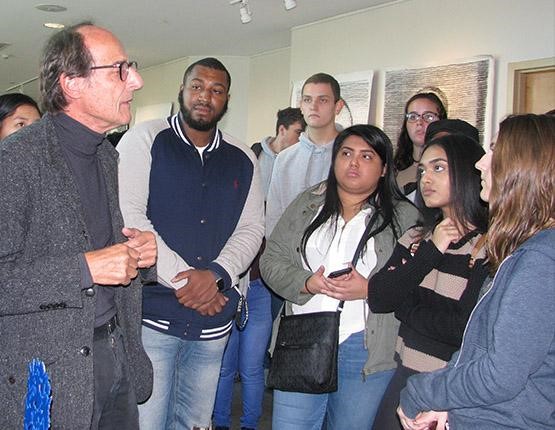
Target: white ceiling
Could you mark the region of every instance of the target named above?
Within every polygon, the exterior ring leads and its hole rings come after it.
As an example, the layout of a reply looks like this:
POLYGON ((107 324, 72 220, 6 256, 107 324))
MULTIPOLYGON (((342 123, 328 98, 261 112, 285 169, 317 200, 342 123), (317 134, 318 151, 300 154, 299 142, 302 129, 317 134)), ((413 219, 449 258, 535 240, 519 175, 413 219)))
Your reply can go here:
POLYGON ((228 0, 47 0, 47 4, 57 4, 67 7, 67 11, 58 13, 43 12, 34 8, 41 0, 2 0, 0 17, 0 43, 10 43, 8 47, 0 50, 0 93, 36 77, 42 47, 54 30, 43 27, 43 22, 58 22, 69 25, 85 20, 90 20, 113 31, 122 41, 131 59, 138 61, 140 67, 147 67, 190 55, 229 55, 248 56, 275 49, 290 46, 290 28, 330 17, 390 2, 394 0, 297 0, 297 7, 289 11, 285 10, 283 0, 249 0, 253 20, 248 24, 242 24, 239 17, 239 5, 230 5, 228 0))

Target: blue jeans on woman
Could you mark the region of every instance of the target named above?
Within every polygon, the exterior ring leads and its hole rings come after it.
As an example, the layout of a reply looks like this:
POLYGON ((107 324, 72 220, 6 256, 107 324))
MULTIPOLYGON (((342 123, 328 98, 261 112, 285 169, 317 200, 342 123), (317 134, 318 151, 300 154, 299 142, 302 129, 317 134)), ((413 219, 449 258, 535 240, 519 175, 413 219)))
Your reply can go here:
POLYGON ((265 386, 263 365, 268 342, 272 328, 271 303, 270 293, 259 278, 250 282, 247 298, 249 319, 243 331, 239 330, 234 326, 223 356, 213 415, 214 426, 231 427, 231 408, 235 375, 239 372, 242 390, 243 412, 240 421, 241 427, 256 429, 260 417, 262 413, 262 405, 265 386))
POLYGON ((353 334, 339 345, 338 358, 338 390, 332 393, 318 394, 307 394, 274 390, 272 428, 282 430, 320 430, 325 422, 325 428, 332 430, 371 429, 378 406, 393 374, 395 369, 379 372, 363 377, 362 370, 368 356, 368 351, 364 349, 364 331, 353 334))

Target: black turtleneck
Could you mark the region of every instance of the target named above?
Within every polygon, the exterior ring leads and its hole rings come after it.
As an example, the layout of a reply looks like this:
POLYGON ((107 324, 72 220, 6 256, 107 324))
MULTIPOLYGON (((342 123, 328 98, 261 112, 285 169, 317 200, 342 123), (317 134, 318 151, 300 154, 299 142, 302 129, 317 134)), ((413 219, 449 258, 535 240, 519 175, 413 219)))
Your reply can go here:
MULTIPOLYGON (((97 154, 98 149, 106 136, 95 132, 63 113, 54 115, 53 120, 63 155, 73 175, 78 191, 87 229, 93 249, 100 249, 112 245, 114 241, 109 205, 105 181, 97 154)), ((116 311, 113 287, 97 287, 97 297, 95 315, 95 327, 102 325, 115 315, 116 311)), ((86 273, 90 280, 90 273, 86 273)), ((90 284, 83 287, 89 288, 90 284)))

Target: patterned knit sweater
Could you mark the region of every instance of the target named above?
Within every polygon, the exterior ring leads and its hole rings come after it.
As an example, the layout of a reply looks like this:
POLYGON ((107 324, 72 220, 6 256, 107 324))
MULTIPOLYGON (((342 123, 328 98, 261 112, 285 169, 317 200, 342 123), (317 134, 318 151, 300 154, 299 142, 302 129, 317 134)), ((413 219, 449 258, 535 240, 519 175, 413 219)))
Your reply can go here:
POLYGON ((476 252, 475 247, 481 235, 474 231, 449 246, 445 253, 441 253, 432 241, 430 233, 420 241, 418 228, 413 228, 405 233, 398 242, 387 264, 369 280, 368 304, 371 310, 378 313, 395 311, 395 315, 401 322, 396 349, 403 366, 421 372, 436 370, 445 366, 451 355, 459 349, 466 323, 477 300, 480 289, 487 274, 487 268, 484 263, 485 253, 483 247, 476 252), (474 249, 475 257, 471 256, 474 249))

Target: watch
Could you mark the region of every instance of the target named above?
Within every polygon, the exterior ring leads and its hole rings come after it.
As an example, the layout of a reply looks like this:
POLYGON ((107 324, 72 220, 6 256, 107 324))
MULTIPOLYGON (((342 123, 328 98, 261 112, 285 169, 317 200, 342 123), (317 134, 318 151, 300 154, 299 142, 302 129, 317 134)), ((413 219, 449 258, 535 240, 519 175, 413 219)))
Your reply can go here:
POLYGON ((227 290, 225 286, 225 284, 223 278, 218 278, 216 281, 217 289, 218 287, 219 292, 223 292, 227 290))

